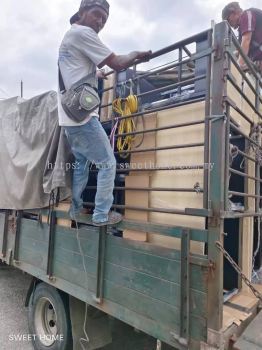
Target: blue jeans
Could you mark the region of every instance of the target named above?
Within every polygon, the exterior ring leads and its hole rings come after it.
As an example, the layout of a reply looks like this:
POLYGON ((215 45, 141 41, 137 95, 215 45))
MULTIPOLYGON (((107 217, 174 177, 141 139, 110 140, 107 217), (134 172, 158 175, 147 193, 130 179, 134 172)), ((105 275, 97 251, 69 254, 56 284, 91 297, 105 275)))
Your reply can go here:
POLYGON ((75 165, 73 174, 72 195, 72 202, 69 214, 73 218, 78 215, 83 206, 82 194, 88 182, 89 171, 89 167, 91 163, 95 164, 98 169, 97 190, 95 200, 95 207, 93 217, 93 221, 103 222, 108 220, 108 214, 113 202, 113 192, 116 169, 116 162, 113 151, 107 136, 102 126, 97 117, 92 117, 85 125, 69 127, 64 127, 65 132, 69 142, 73 154, 75 158, 75 165))

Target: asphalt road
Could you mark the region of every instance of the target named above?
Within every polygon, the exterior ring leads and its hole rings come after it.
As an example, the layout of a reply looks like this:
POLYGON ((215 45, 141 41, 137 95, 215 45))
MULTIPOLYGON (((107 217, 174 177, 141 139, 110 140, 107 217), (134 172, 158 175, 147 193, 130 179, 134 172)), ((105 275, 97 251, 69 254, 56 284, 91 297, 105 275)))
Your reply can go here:
POLYGON ((24 306, 25 299, 30 280, 30 276, 24 274, 18 270, 6 266, 0 265, 0 345, 1 350, 33 350, 33 347, 30 341, 26 340, 19 340, 18 336, 21 335, 28 336, 27 315, 27 310, 24 306), (17 340, 15 340, 15 334, 17 340))

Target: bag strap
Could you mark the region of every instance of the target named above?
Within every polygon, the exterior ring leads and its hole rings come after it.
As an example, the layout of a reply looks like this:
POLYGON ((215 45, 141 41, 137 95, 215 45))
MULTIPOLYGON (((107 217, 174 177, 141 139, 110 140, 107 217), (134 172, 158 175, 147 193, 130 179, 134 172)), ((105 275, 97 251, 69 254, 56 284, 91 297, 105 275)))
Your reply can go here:
POLYGON ((95 80, 96 76, 96 71, 94 71, 90 73, 82 78, 71 86, 71 89, 75 89, 84 84, 87 84, 93 88, 96 89, 96 87, 92 86, 93 85, 88 82, 88 81, 90 78, 94 78, 95 80))
MULTIPOLYGON (((93 71, 79 80, 71 86, 71 89, 73 89, 77 88, 82 85, 86 83, 87 84, 96 90, 97 90, 96 87, 95 87, 90 84, 89 84, 87 80, 91 78, 96 78, 96 71, 93 71)), ((66 90, 64 82, 61 71, 59 63, 58 62, 59 78, 59 89, 62 94, 67 91, 66 90)))
POLYGON ((59 64, 58 63, 59 78, 59 85, 60 93, 61 93, 63 94, 66 90, 64 83, 64 82, 61 72, 59 64))

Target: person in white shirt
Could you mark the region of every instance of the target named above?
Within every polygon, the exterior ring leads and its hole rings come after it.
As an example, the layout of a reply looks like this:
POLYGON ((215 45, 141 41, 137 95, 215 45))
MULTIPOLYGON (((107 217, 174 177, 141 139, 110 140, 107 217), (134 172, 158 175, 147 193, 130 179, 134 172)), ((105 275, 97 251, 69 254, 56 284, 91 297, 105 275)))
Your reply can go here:
MULTIPOLYGON (((116 168, 116 162, 113 151, 107 136, 99 120, 98 110, 86 115, 86 118, 82 122, 78 123, 71 119, 64 110, 61 104, 61 96, 58 92, 58 103, 59 125, 64 128, 73 154, 75 158, 75 167, 73 176, 72 195, 72 202, 70 210, 70 216, 74 219, 82 212, 83 206, 82 193, 86 186, 88 180, 89 170, 89 165, 92 163, 96 164, 98 171, 98 179, 94 213, 92 218, 93 224, 97 226, 114 224, 122 220, 122 216, 118 213, 110 211, 113 201, 113 192, 116 168)), ((118 71, 128 68, 136 59, 148 60, 152 51, 141 52, 137 51, 132 52, 127 55, 116 55, 105 45, 101 41, 98 34, 103 28, 109 16, 109 3, 105 0, 82 0, 79 11, 71 18, 71 28, 65 35, 59 50, 59 67, 64 84, 65 89, 67 90, 80 80, 95 71, 97 67, 101 68, 106 65, 115 70, 118 71)))

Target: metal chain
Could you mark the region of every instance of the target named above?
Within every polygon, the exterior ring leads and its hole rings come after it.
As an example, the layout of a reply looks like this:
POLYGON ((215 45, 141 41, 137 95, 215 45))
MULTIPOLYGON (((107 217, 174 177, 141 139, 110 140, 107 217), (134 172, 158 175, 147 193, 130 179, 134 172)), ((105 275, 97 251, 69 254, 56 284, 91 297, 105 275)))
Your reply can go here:
POLYGON ((241 277, 244 282, 251 290, 256 297, 261 301, 262 301, 262 295, 258 290, 254 288, 251 281, 247 278, 240 268, 229 254, 224 248, 221 243, 221 242, 218 241, 215 243, 217 248, 223 253, 224 257, 228 260, 231 265, 235 270, 241 277))

